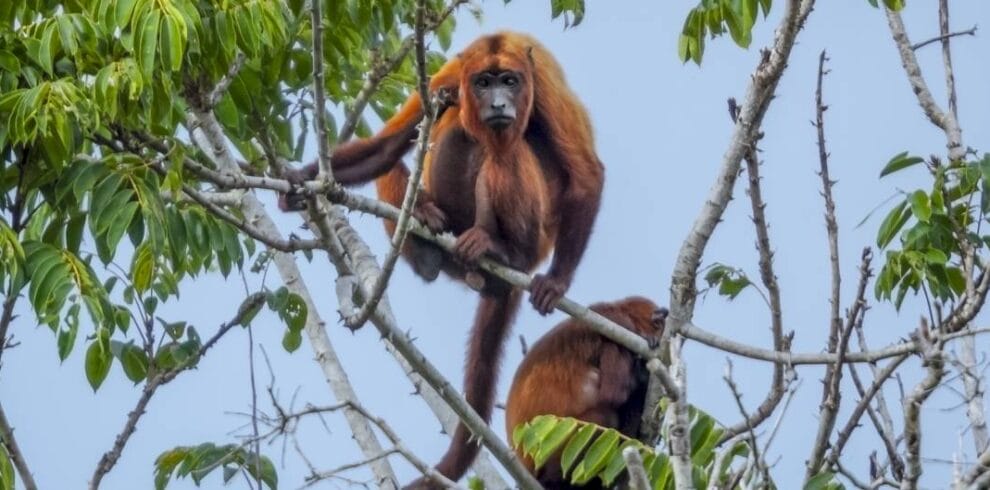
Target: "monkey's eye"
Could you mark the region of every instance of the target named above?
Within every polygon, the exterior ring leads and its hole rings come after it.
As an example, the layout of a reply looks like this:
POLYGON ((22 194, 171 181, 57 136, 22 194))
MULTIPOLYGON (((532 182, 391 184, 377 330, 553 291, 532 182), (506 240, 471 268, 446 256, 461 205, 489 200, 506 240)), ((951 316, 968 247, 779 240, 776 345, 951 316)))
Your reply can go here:
POLYGON ((508 76, 503 79, 503 84, 507 86, 508 87, 513 87, 517 85, 518 85, 519 81, 515 76, 508 76))
POLYGON ((490 82, 487 78, 479 78, 475 80, 475 86, 479 88, 486 88, 488 87, 490 82))

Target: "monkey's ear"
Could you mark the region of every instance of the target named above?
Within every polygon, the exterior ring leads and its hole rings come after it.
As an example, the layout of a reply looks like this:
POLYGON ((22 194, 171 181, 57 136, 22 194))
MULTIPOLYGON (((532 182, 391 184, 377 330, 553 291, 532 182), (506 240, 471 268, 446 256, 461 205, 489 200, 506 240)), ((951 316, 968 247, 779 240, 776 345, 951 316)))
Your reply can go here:
POLYGON ((532 54, 533 50, 533 46, 528 46, 526 50, 527 56, 530 62, 535 64, 535 62, 532 54))

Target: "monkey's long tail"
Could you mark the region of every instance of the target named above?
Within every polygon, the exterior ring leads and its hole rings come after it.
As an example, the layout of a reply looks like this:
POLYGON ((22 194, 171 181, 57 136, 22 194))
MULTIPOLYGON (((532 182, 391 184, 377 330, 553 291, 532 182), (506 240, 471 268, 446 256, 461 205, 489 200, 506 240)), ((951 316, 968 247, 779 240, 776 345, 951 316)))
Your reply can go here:
MULTIPOLYGON (((505 346, 505 341, 519 307, 522 295, 520 290, 514 288, 505 295, 482 295, 470 336, 465 369, 464 392, 467 401, 486 423, 490 422, 493 410, 500 364, 505 346)), ((463 423, 459 423, 456 429, 447 452, 436 466, 437 471, 453 481, 459 480, 467 471, 480 451, 480 443, 471 440, 471 431, 463 423)), ((444 488, 429 481, 423 477, 408 485, 403 489, 444 488)))

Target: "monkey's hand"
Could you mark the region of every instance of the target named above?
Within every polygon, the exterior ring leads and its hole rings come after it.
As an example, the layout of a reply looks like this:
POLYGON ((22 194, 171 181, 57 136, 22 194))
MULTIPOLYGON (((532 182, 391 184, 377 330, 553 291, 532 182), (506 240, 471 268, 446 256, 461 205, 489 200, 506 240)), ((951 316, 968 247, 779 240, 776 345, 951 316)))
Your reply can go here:
POLYGON ((292 185, 293 192, 286 194, 279 193, 278 198, 278 207, 284 212, 300 211, 305 209, 305 196, 294 191, 306 181, 312 178, 313 171, 315 168, 315 164, 310 165, 302 168, 287 168, 283 173, 284 178, 292 185))
POLYGON ((437 104, 438 104, 437 111, 438 116, 442 115, 445 110, 450 107, 458 105, 459 93, 458 86, 446 86, 444 87, 440 87, 434 92, 433 96, 437 104))
POLYGON ((438 234, 447 229, 447 216, 435 203, 430 200, 425 200, 421 199, 417 204, 413 212, 413 216, 432 232, 438 234))
POLYGON ((535 274, 532 280, 530 289, 531 293, 530 298, 531 303, 536 310, 542 315, 546 315, 552 312, 559 300, 564 296, 570 285, 570 280, 546 274, 535 274))
POLYGON ((475 265, 481 257, 490 252, 496 252, 496 247, 494 242, 488 232, 482 228, 476 226, 467 230, 458 237, 454 246, 453 252, 458 259, 469 265, 475 265))

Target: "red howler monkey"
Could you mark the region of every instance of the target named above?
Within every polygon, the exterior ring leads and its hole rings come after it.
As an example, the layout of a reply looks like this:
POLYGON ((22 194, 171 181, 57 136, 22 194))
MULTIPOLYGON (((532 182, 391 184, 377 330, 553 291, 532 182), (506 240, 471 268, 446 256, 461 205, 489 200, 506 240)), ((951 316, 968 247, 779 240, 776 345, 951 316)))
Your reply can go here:
MULTIPOLYGON (((430 243, 410 237, 402 253, 418 275, 431 282, 442 271, 461 281, 482 255, 489 254, 514 268, 530 273, 555 249, 548 273, 535 275, 531 287, 531 302, 541 314, 548 314, 567 290, 586 247, 598 211, 604 176, 603 167, 595 152, 589 115, 567 85, 561 68, 549 51, 530 36, 505 31, 479 38, 441 68, 431 79, 430 91, 456 98, 456 103, 446 108, 433 128, 415 215, 434 231, 449 230, 459 236, 453 256, 430 243)), ((380 199, 400 207, 410 173, 400 159, 412 147, 423 112, 420 96, 415 92, 376 136, 341 145, 331 156, 335 179, 347 186, 375 180, 380 199)), ((490 421, 503 345, 521 300, 521 292, 493 276, 486 276, 469 342, 464 385, 466 399, 484 420, 490 421)), ((437 470, 455 481, 464 474, 480 449, 470 441, 470 431, 460 424, 437 470)), ((289 179, 299 181, 315 177, 318 167, 314 164, 290 174, 289 179)), ((431 483, 421 479, 411 486, 429 488, 431 483)), ((385 221, 388 233, 394 232, 395 222, 385 221)))
MULTIPOLYGON (((532 346, 519 366, 509 392, 506 408, 506 433, 510 442, 515 428, 537 416, 547 414, 575 418, 618 430, 629 437, 637 437, 648 377, 644 363, 636 354, 606 338, 577 320, 569 319, 555 327, 532 346)), ((645 298, 633 296, 619 301, 594 305, 590 308, 653 343, 658 342, 668 311, 645 298)), ((534 469, 533 461, 516 448, 517 455, 545 488, 559 490, 577 488, 587 489, 602 488, 599 479, 580 487, 574 486, 562 475, 558 456, 554 456, 540 469, 534 469)))

